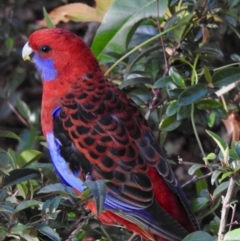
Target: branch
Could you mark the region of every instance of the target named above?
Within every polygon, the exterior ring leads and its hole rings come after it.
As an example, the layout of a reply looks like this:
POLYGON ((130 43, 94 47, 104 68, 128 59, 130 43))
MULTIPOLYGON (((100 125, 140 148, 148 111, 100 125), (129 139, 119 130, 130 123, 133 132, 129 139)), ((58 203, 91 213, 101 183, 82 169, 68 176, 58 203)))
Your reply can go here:
POLYGON ((182 188, 190 184, 191 183, 195 183, 200 180, 203 179, 204 179, 212 175, 213 173, 214 172, 210 172, 200 177, 195 176, 197 175, 193 176, 193 178, 188 181, 181 186, 182 188))
POLYGON ((222 205, 222 212, 221 217, 219 230, 218 235, 218 241, 222 241, 226 232, 227 221, 228 215, 229 210, 231 201, 234 194, 235 190, 236 183, 233 177, 232 178, 231 176, 229 185, 225 198, 223 196, 222 205))

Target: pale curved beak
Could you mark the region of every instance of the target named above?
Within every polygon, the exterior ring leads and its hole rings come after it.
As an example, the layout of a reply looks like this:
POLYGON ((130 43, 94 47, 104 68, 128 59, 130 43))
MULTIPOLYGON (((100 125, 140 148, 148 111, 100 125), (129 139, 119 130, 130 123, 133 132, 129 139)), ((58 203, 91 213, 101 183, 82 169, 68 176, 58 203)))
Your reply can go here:
POLYGON ((31 61, 31 56, 33 53, 33 51, 31 47, 29 46, 29 42, 27 42, 24 46, 22 52, 22 57, 24 61, 29 60, 31 61))

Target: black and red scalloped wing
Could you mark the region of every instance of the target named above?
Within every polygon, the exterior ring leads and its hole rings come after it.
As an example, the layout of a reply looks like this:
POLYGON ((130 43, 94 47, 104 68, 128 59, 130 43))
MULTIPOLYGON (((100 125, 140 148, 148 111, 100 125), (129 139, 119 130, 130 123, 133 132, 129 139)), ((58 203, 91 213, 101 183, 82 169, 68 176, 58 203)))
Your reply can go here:
POLYGON ((84 88, 77 86, 73 88, 71 93, 62 98, 62 105, 59 114, 55 119, 55 126, 54 131, 62 144, 61 152, 69 163, 70 169, 82 179, 90 178, 94 180, 101 179, 110 180, 107 183, 109 198, 107 201, 116 202, 110 207, 122 207, 126 211, 129 209, 134 211, 128 214, 137 219, 156 234, 173 240, 184 237, 187 233, 194 230, 193 223, 197 226, 195 219, 190 210, 186 198, 179 188, 173 172, 163 156, 160 149, 147 124, 136 104, 117 88, 104 79, 99 81, 96 86, 91 78, 89 80, 85 79, 84 88), (70 153, 68 155, 65 146, 70 147, 74 157, 70 158, 70 153), (174 226, 175 233, 171 234, 174 226))

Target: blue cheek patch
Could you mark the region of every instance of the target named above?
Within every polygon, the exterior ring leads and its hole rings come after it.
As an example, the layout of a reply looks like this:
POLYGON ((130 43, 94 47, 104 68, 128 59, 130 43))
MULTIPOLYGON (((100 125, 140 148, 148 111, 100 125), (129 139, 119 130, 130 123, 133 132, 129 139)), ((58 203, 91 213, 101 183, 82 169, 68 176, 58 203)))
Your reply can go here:
POLYGON ((57 75, 57 71, 54 66, 54 63, 52 59, 44 59, 39 56, 40 55, 35 54, 33 58, 33 61, 36 67, 41 74, 41 76, 43 80, 48 82, 49 81, 56 79, 57 75))

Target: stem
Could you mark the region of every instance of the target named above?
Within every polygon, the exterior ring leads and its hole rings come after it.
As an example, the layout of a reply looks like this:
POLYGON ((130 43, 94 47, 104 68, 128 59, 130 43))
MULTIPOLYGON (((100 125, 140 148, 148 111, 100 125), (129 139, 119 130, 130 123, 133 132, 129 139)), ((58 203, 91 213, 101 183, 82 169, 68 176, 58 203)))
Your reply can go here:
POLYGON ((29 127, 30 124, 22 117, 11 103, 10 101, 7 101, 7 103, 10 108, 15 114, 18 118, 25 126, 29 127))
POLYGON ((238 63, 234 63, 222 66, 223 67, 219 67, 212 70, 215 71, 213 72, 218 71, 225 68, 237 65, 240 65, 239 61, 238 63))
POLYGON ((234 222, 234 218, 236 210, 236 203, 231 206, 232 210, 232 214, 230 223, 229 228, 229 232, 232 228, 232 226, 234 222))
MULTIPOLYGON (((194 104, 192 104, 191 109, 191 119, 192 125, 196 140, 197 140, 199 147, 203 157, 204 157, 206 156, 203 148, 199 137, 197 131, 194 119, 194 104)), ((206 164, 205 162, 206 166, 208 164, 206 160, 206 164)))
POLYGON ((212 175, 213 173, 214 172, 209 172, 209 173, 200 177, 195 176, 191 179, 185 183, 181 186, 182 188, 190 184, 191 183, 195 183, 200 180, 203 179, 204 179, 212 175))
POLYGON ((231 177, 230 180, 229 186, 225 197, 222 202, 223 203, 222 208, 222 212, 221 217, 219 230, 218 235, 218 241, 222 241, 226 232, 226 227, 229 210, 231 201, 234 194, 235 190, 236 183, 233 177, 231 177))
POLYGON ((100 228, 108 240, 108 241, 112 241, 111 237, 109 235, 106 231, 104 227, 101 225, 100 224, 100 228))

